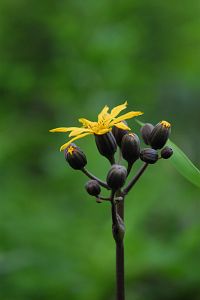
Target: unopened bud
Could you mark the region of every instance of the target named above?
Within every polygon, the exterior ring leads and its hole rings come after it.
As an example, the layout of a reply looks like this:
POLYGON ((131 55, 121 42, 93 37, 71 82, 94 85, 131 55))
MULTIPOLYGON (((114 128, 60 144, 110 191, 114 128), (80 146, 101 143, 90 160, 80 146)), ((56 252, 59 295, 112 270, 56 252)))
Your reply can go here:
POLYGON ((129 133, 125 135, 124 135, 122 139, 121 148, 123 158, 130 163, 132 163, 136 161, 139 158, 140 154, 140 141, 137 135, 133 133, 129 133))
POLYGON ((126 180, 127 175, 127 171, 125 167, 120 165, 114 164, 116 165, 113 165, 108 173, 107 178, 107 183, 110 188, 115 191, 121 188, 124 184, 126 180))
POLYGON ((149 148, 145 148, 147 149, 143 149, 140 153, 140 156, 141 160, 149 164, 154 164, 158 159, 158 154, 156 150, 149 148))
POLYGON ((159 149, 163 148, 163 147, 167 141, 171 130, 171 124, 166 121, 161 121, 155 126, 151 134, 150 139, 150 145, 151 145, 153 149, 159 149))
MULTIPOLYGON (((130 131, 119 128, 115 126, 114 127, 113 125, 112 132, 116 140, 118 146, 121 147, 121 144, 123 136, 129 132, 130 131)), ((127 125, 127 122, 125 121, 122 122, 126 125, 127 125)))
POLYGON ((97 147, 101 155, 105 156, 107 158, 112 162, 114 155, 117 149, 117 144, 114 136, 111 131, 106 133, 101 135, 95 135, 95 139, 97 147))
POLYGON ((146 145, 149 145, 150 143, 150 136, 154 128, 154 126, 152 124, 148 123, 145 124, 145 125, 141 127, 140 131, 143 139, 146 145))
POLYGON ((125 227, 124 222, 118 213, 117 214, 117 223, 115 224, 113 224, 112 229, 113 236, 116 242, 122 242, 124 238, 125 231, 125 227))
POLYGON ((95 180, 90 180, 86 183, 85 188, 88 193, 89 194, 93 196, 98 196, 100 194, 101 190, 99 183, 95 180))
POLYGON ((166 159, 170 158, 173 154, 173 150, 169 147, 168 146, 164 147, 161 151, 161 157, 165 159, 166 159))
POLYGON ((70 144, 65 150, 64 152, 66 161, 68 162, 70 166, 74 169, 79 170, 83 169, 87 163, 87 160, 85 155, 81 149, 74 144, 70 144))

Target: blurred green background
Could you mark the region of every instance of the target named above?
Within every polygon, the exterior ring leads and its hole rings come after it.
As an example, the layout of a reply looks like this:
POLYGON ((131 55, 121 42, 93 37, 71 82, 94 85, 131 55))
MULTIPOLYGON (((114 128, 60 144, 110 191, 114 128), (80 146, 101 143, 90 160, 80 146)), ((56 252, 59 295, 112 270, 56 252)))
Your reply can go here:
MULTIPOLYGON (((195 164, 199 166, 200 142, 199 138, 200 86, 200 4, 198 0, 183 1, 135 0, 114 1, 46 0, 0 0, 0 93, 1 99, 0 122, 1 126, 0 159, 0 300, 65 300, 114 300, 115 270, 115 249, 111 234, 110 208, 108 203, 98 204, 85 193, 84 185, 87 180, 84 175, 69 168, 59 150, 59 146, 67 140, 66 134, 49 134, 48 129, 60 126, 78 126, 77 119, 83 117, 95 120, 97 114, 105 104, 113 107, 127 100, 129 104, 128 110, 141 110, 146 113, 139 120, 155 123, 165 118, 172 123, 172 140, 182 148, 195 164)), ((169 161, 160 161, 155 166, 151 166, 126 200, 126 280, 127 300, 173 300, 200 300, 200 207, 199 190, 178 174, 169 161)), ((91 136, 77 142, 87 155, 89 169, 104 179, 109 167, 108 162, 98 154, 91 136)), ((132 119, 129 124, 138 133, 139 126, 132 119)))

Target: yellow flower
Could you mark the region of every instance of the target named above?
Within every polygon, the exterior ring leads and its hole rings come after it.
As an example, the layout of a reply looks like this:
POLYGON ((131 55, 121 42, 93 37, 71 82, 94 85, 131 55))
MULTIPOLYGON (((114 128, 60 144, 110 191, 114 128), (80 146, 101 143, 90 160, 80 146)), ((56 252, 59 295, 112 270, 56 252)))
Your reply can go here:
POLYGON ((124 104, 117 106, 112 109, 110 113, 108 113, 110 107, 106 106, 105 106, 99 114, 98 117, 98 121, 96 122, 90 121, 84 118, 80 118, 78 122, 82 123, 82 127, 61 127, 49 130, 51 131, 49 132, 71 132, 68 137, 74 137, 68 141, 68 142, 61 146, 60 151, 61 151, 67 148, 70 144, 76 140, 92 134, 97 135, 102 135, 112 130, 112 127, 115 126, 121 129, 126 130, 131 130, 128 126, 123 123, 124 120, 132 118, 139 115, 143 114, 142 112, 138 111, 132 111, 118 117, 119 113, 127 107, 127 102, 124 103, 124 104))

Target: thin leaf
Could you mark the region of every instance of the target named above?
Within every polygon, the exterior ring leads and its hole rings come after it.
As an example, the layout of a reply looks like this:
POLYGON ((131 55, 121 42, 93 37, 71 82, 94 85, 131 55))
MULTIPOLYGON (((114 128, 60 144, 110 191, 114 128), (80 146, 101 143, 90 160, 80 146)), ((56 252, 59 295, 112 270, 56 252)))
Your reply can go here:
POLYGON ((192 183, 198 187, 200 187, 200 171, 191 161, 181 149, 170 140, 166 144, 172 148, 174 153, 170 159, 171 163, 172 163, 179 173, 192 183))
POLYGON ((134 120, 137 122, 135 123, 137 123, 141 126, 145 125, 145 123, 144 123, 139 120, 135 118, 134 120))

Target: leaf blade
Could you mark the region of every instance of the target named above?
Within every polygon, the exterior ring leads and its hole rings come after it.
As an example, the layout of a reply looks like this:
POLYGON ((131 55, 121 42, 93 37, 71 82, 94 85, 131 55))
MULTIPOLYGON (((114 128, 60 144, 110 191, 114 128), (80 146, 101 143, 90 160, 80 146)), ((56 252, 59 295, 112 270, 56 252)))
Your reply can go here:
POLYGON ((174 143, 170 140, 167 143, 167 145, 173 149, 173 154, 171 158, 170 159, 171 162, 178 172, 183 176, 189 181, 193 184, 200 188, 200 171, 191 161, 181 149, 174 143))

